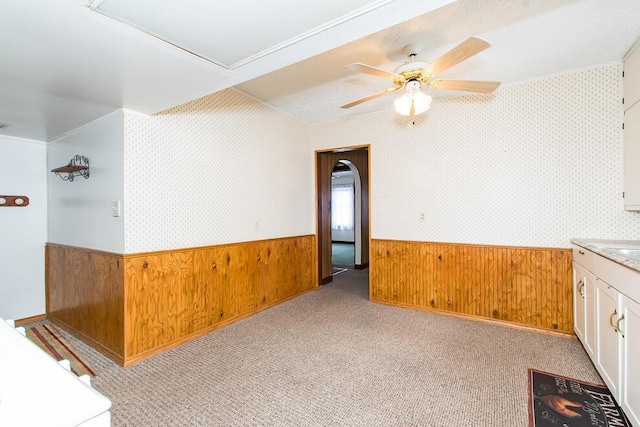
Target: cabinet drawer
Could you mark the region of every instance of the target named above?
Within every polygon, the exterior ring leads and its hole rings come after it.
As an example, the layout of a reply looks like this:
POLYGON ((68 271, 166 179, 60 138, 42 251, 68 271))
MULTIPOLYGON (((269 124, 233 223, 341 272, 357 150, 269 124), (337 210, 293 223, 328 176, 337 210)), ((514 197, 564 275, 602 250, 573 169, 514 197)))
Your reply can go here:
POLYGON ((598 278, 615 288, 618 291, 637 303, 640 302, 640 273, 601 256, 594 256, 594 271, 597 271, 598 278))
POLYGON ((590 271, 594 272, 593 271, 593 265, 594 253, 577 245, 573 245, 573 261, 574 261, 590 271))

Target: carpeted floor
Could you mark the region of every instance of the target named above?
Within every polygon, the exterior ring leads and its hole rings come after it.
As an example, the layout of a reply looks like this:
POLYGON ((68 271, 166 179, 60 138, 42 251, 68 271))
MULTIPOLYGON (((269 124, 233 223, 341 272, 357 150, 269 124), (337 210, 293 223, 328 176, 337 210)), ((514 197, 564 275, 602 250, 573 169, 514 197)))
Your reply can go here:
POLYGON ((73 338, 73 343, 97 371, 93 385, 113 401, 113 426, 454 426, 527 426, 527 367, 597 383, 601 381, 579 342, 573 339, 367 302, 367 270, 350 270, 334 277, 334 281, 317 292, 310 292, 266 311, 125 369, 118 366, 73 338))

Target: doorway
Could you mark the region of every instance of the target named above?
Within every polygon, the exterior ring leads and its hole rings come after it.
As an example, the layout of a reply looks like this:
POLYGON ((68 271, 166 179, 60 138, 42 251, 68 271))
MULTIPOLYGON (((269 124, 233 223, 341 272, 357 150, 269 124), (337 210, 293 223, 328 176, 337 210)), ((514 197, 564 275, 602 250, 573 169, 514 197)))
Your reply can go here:
MULTIPOLYGON (((352 261, 347 261, 352 268, 359 269, 366 269, 369 263, 369 146, 357 147, 316 152, 317 221, 318 284, 325 284, 332 281, 334 246, 337 251, 347 249, 344 244, 352 244, 352 261), (351 198, 353 205, 353 219, 346 218, 335 218, 333 207, 333 181, 340 177, 352 176, 343 180, 342 196, 351 198), (351 178, 353 183, 349 184, 351 178)), ((341 263, 346 262, 342 259, 341 263)))
POLYGON ((333 168, 331 180, 331 218, 332 264, 335 275, 336 268, 353 268, 357 265, 361 265, 362 234, 361 229, 362 217, 361 213, 362 195, 362 190, 360 174, 358 169, 351 161, 342 159, 337 162, 333 168))

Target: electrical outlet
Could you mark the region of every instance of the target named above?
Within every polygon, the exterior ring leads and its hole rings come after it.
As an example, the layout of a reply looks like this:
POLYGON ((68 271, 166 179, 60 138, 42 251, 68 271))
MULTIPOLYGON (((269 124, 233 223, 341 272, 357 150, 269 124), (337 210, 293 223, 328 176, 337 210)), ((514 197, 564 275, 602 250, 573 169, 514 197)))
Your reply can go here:
POLYGON ((120 217, 120 201, 118 200, 114 200, 116 201, 112 201, 112 216, 115 217, 120 217))
POLYGON ((419 212, 419 221, 421 221, 421 222, 425 220, 425 215, 422 211, 420 214, 419 212))

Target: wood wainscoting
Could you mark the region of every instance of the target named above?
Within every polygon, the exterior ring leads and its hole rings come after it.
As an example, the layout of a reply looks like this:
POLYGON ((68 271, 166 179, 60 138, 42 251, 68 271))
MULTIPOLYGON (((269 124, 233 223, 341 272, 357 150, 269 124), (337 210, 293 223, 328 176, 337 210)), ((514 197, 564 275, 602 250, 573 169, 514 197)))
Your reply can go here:
POLYGON ((100 351, 122 365, 124 358, 124 264, 122 255, 95 250, 47 243, 45 250, 46 304, 47 318, 87 342, 100 351))
POLYGON ((250 242, 137 254, 120 255, 52 244, 47 244, 47 310, 49 319, 70 331, 122 365, 126 366, 294 297, 316 287, 315 258, 315 236, 310 235, 250 242))
POLYGON ((370 297, 371 301, 412 308, 434 310, 492 319, 571 334, 573 330, 572 307, 572 249, 487 246, 477 245, 383 240, 373 239, 371 245, 370 297))

